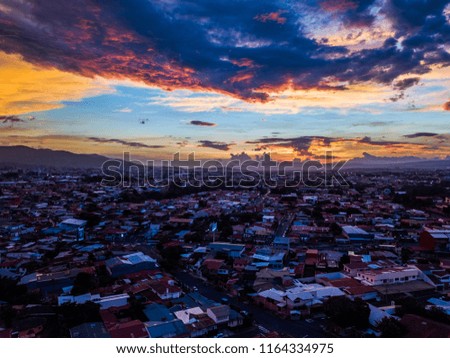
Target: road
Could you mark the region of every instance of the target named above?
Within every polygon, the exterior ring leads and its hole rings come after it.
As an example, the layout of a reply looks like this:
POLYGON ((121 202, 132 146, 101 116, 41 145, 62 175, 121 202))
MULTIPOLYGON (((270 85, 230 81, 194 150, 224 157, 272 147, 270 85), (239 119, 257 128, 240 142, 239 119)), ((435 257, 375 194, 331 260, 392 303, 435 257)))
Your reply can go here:
POLYGON ((317 320, 313 320, 309 323, 304 320, 291 321, 291 320, 281 318, 272 314, 268 311, 254 304, 246 304, 237 300, 236 298, 230 298, 224 292, 220 292, 213 286, 187 272, 179 272, 174 274, 175 278, 184 284, 192 288, 196 286, 202 295, 210 299, 220 302, 221 298, 225 297, 229 300, 229 304, 236 306, 243 310, 247 311, 253 314, 253 317, 256 322, 256 325, 261 326, 261 330, 265 329, 294 337, 298 337, 321 338, 326 336, 320 325, 323 321, 317 320))
POLYGON ((275 233, 275 237, 284 237, 286 234, 295 217, 295 215, 293 214, 286 214, 281 220, 275 233))

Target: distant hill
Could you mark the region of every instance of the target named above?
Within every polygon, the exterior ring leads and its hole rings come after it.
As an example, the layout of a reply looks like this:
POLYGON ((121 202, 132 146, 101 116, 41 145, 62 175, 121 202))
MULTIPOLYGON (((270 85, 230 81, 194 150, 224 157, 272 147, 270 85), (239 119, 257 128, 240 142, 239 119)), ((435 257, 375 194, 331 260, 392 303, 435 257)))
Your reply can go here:
POLYGON ((25 146, 0 146, 0 165, 12 165, 22 167, 42 167, 67 168, 100 169, 102 163, 109 159, 109 158, 100 155, 92 154, 76 154, 71 152, 46 149, 36 149, 25 146))
POLYGON ((442 159, 426 159, 413 156, 391 157, 378 157, 364 152, 362 158, 355 158, 347 162, 343 169, 368 169, 372 168, 387 169, 438 169, 450 169, 450 158, 442 159))
MULTIPOLYGON (((8 165, 22 167, 43 167, 66 168, 95 169, 100 169, 103 163, 110 158, 95 154, 78 154, 66 151, 60 151, 48 149, 36 149, 25 146, 0 146, 0 166, 8 165)), ((391 170, 414 169, 432 170, 435 169, 450 169, 450 156, 443 160, 437 159, 425 159, 413 156, 395 157, 380 157, 374 156, 368 153, 363 153, 363 158, 355 158, 347 162, 343 169, 386 169, 391 170)), ((131 163, 125 161, 125 167, 128 167, 131 163)))

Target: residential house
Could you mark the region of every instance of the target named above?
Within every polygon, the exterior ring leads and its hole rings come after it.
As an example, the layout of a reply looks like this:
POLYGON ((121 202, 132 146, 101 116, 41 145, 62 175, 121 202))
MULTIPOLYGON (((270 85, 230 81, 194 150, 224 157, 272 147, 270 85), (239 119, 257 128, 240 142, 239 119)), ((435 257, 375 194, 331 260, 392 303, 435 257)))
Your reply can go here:
POLYGON ((226 305, 220 305, 216 306, 208 307, 206 312, 209 317, 217 324, 219 324, 217 325, 229 323, 228 322, 230 318, 230 307, 226 305))
POLYGON ((171 321, 155 322, 149 322, 145 323, 146 329, 150 338, 175 338, 189 337, 189 333, 182 320, 176 319, 171 321))
POLYGON ((146 255, 141 252, 133 253, 119 257, 115 257, 107 260, 105 264, 108 270, 113 277, 118 277, 132 273, 138 272, 144 270, 151 270, 157 267, 156 260, 146 255))

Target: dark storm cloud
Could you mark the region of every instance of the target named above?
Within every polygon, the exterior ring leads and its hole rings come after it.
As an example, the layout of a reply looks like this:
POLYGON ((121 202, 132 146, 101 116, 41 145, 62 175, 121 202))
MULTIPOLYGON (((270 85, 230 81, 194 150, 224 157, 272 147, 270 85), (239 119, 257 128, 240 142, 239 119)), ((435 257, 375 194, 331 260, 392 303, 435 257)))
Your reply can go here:
POLYGON ((202 140, 198 142, 201 143, 197 146, 199 147, 210 148, 225 151, 229 151, 231 146, 235 144, 233 143, 227 143, 214 141, 206 140, 202 140))
MULTIPOLYGON (((396 30, 395 38, 390 38, 379 48, 350 52, 344 47, 320 44, 306 35, 299 26, 299 19, 307 18, 308 14, 300 13, 294 3, 278 0, 247 1, 229 0, 161 0, 118 0, 110 1, 82 0, 69 2, 40 0, 2 0, 2 6, 8 10, 0 13, 0 51, 22 54, 25 60, 41 66, 52 67, 90 77, 98 75, 108 78, 127 78, 168 89, 184 88, 213 91, 228 94, 250 101, 265 101, 271 89, 277 89, 288 83, 295 88, 317 88, 327 90, 342 90, 346 87, 338 82, 356 83, 367 82, 390 84, 400 75, 409 74, 420 75, 429 71, 431 65, 449 65, 450 57, 442 45, 450 42, 450 27, 442 12, 448 1, 434 0, 387 0, 381 10, 390 20, 396 30)), ((373 21, 371 0, 311 1, 314 10, 330 12, 345 26, 369 26, 373 21)))
MULTIPOLYGON (((431 62, 444 64, 448 66, 450 59, 450 55, 445 51, 444 44, 448 44, 450 40, 450 26, 444 13, 444 9, 448 4, 448 0, 388 0, 382 11, 392 23, 396 31, 397 38, 404 36, 401 46, 403 47, 403 51, 413 51, 421 57, 429 57, 431 62)), ((420 74, 420 67, 415 73, 420 74)), ((426 69, 427 65, 422 68, 426 69)))
POLYGON ((148 145, 143 143, 137 142, 127 141, 119 139, 113 139, 94 137, 88 137, 87 139, 94 142, 99 143, 111 143, 120 144, 126 146, 138 148, 142 148, 155 149, 164 148, 164 146, 158 145, 148 145))
POLYGON ((405 138, 411 138, 428 137, 434 137, 439 135, 437 133, 423 132, 417 132, 412 134, 404 135, 405 138))
POLYGON ((197 120, 193 120, 189 122, 190 125, 201 126, 208 126, 206 127, 216 126, 216 123, 209 122, 197 120))
POLYGON ((411 29, 419 29, 423 32, 434 30, 443 25, 442 24, 441 20, 446 18, 443 13, 444 9, 448 4, 448 0, 387 0, 382 12, 389 17, 399 32, 408 34, 411 29))

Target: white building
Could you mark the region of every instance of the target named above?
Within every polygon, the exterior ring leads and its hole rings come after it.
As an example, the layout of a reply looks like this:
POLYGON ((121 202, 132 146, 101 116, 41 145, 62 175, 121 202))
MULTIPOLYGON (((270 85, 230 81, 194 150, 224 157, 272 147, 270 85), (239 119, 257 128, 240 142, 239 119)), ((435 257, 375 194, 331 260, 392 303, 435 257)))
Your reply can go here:
POLYGON ((196 316, 201 315, 206 313, 199 307, 194 307, 192 308, 191 308, 174 312, 174 315, 179 319, 185 324, 189 324, 193 322, 192 316, 196 316))
POLYGON ((123 306, 127 304, 129 298, 129 294, 120 294, 102 297, 98 294, 93 294, 95 295, 89 293, 77 296, 67 295, 62 295, 58 297, 58 305, 62 305, 68 303, 83 304, 87 302, 93 302, 100 305, 100 309, 107 309, 111 307, 119 307, 123 306))
POLYGON ((412 281, 419 279, 421 275, 421 271, 417 267, 413 266, 402 267, 400 266, 389 268, 383 268, 358 272, 355 278, 359 280, 364 284, 373 286, 380 285, 392 284, 401 283, 412 281))
POLYGON ((303 307, 323 304, 328 298, 336 296, 342 296, 346 294, 337 287, 324 286, 319 284, 303 284, 298 281, 295 282, 295 286, 284 291, 273 289, 266 290, 258 293, 258 296, 275 304, 280 308, 287 307, 288 310, 295 310, 301 307, 303 307))

